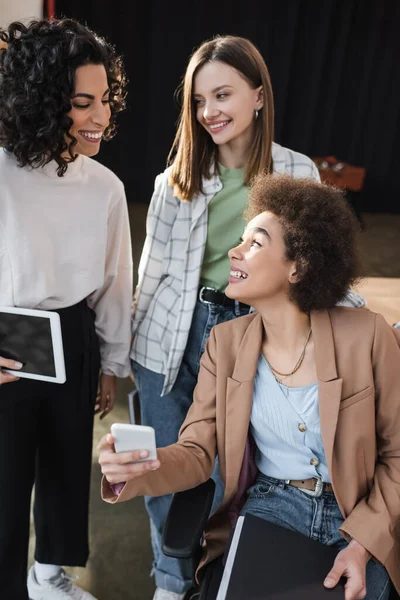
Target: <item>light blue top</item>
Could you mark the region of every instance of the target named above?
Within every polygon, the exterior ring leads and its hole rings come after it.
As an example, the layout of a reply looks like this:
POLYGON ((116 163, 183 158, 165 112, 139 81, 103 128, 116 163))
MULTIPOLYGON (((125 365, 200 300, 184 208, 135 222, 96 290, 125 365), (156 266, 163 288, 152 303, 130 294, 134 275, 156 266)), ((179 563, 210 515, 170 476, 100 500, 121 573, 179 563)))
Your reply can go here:
POLYGON ((307 479, 320 476, 324 482, 330 482, 326 459, 321 435, 318 399, 318 382, 300 388, 291 388, 278 383, 272 373, 264 357, 260 355, 254 386, 254 392, 251 416, 251 431, 257 446, 256 461, 257 467, 264 475, 284 480, 295 479, 307 479))

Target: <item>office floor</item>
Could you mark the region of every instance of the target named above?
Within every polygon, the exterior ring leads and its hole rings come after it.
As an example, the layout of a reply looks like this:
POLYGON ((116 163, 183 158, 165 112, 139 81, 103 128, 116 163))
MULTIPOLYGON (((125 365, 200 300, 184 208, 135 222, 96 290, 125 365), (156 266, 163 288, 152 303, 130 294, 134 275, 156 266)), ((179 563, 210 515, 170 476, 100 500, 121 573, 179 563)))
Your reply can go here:
MULTIPOLYGON (((151 600, 154 589, 153 581, 150 577, 151 557, 148 522, 142 499, 136 500, 112 507, 102 502, 99 496, 100 473, 94 449, 92 481, 90 537, 91 541, 91 555, 86 569, 72 569, 72 573, 80 576, 79 583, 100 600, 151 600)), ((365 214, 364 218, 365 228, 361 235, 361 244, 365 276, 378 277, 400 277, 400 215, 365 214)), ((107 432, 112 422, 128 422, 128 416, 126 395, 133 387, 128 378, 119 382, 118 397, 115 409, 111 416, 100 422, 97 418, 94 433, 94 448, 102 436, 107 432)), ((134 261, 136 271, 144 238, 144 223, 147 207, 143 205, 130 205, 130 216, 132 232, 134 261)), ((30 564, 33 560, 34 540, 34 529, 32 524, 32 530, 30 552, 30 564)))

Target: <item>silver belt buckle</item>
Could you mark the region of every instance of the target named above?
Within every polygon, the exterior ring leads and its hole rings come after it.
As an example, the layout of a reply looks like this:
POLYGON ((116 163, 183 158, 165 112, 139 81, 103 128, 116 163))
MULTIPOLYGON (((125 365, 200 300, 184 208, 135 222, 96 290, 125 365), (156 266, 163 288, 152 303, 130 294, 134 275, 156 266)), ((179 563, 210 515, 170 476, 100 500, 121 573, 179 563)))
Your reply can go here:
POLYGON ((204 286, 200 288, 199 295, 199 299, 203 304, 208 305, 213 304, 213 302, 203 299, 203 292, 208 290, 213 291, 217 291, 212 288, 204 286))
POLYGON ((320 477, 314 479, 316 480, 314 494, 315 497, 319 497, 321 496, 323 492, 324 484, 321 478, 318 478, 320 477))

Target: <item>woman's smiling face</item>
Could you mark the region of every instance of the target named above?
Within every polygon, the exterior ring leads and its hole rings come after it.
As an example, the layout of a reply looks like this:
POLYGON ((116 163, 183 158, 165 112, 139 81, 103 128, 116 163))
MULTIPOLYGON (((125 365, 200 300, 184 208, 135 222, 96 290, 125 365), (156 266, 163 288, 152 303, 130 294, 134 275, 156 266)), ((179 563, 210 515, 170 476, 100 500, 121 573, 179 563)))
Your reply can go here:
POLYGON ((77 139, 77 143, 73 149, 74 154, 82 154, 88 156, 95 156, 99 151, 104 131, 110 123, 111 112, 109 100, 109 89, 106 72, 103 65, 88 64, 77 69, 75 75, 75 90, 71 99, 72 109, 67 115, 74 121, 69 133, 77 139))
POLYGON ((248 141, 252 139, 255 116, 255 110, 259 110, 262 106, 262 87, 252 89, 244 77, 235 69, 220 61, 212 61, 200 68, 194 78, 193 97, 196 107, 196 115, 197 119, 210 135, 216 145, 220 146, 243 137, 248 141))
POLYGON ((247 224, 240 244, 229 251, 230 263, 230 271, 229 284, 225 291, 227 296, 253 306, 264 300, 275 297, 288 297, 289 286, 295 274, 295 263, 287 259, 282 227, 277 217, 271 212, 267 211, 258 215, 247 224))

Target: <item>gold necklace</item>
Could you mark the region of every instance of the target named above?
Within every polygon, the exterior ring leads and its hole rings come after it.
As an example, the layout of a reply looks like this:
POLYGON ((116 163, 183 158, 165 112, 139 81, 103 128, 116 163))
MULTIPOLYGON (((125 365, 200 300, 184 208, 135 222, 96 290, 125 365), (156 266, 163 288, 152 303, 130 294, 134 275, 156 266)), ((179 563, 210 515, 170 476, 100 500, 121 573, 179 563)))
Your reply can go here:
POLYGON ((267 363, 274 375, 274 377, 277 373, 280 377, 285 378, 290 376, 297 372, 301 366, 304 359, 307 345, 309 340, 311 336, 312 330, 311 326, 310 326, 301 354, 294 368, 291 372, 286 374, 280 372, 272 366, 264 354, 264 357, 267 363))

